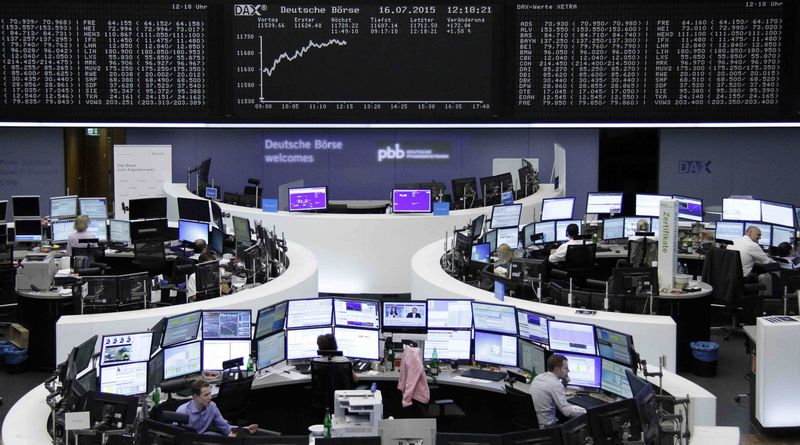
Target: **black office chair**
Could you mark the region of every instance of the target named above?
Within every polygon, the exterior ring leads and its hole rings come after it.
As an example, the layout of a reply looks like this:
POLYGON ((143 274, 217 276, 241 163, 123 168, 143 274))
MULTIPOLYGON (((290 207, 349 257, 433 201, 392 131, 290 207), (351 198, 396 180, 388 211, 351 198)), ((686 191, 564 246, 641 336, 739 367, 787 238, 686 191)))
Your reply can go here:
POLYGON ((136 436, 136 443, 139 445, 150 445, 154 444, 165 445, 182 445, 183 436, 187 432, 182 428, 150 419, 146 419, 139 423, 139 430, 136 436))
POLYGON ((71 250, 71 266, 76 271, 88 269, 98 268, 101 274, 111 269, 105 262, 105 249, 102 247, 96 246, 94 247, 73 247, 71 250))
POLYGON ((764 290, 766 286, 756 283, 746 283, 743 274, 741 259, 739 252, 734 250, 711 248, 706 252, 702 272, 702 281, 713 286, 711 306, 721 308, 722 314, 731 318, 731 322, 724 338, 729 339, 733 332, 737 330, 740 321, 746 324, 755 324, 755 319, 761 312, 761 298, 758 294, 759 290, 764 290))
POLYGON ((159 238, 145 239, 134 241, 134 258, 133 263, 142 270, 144 270, 154 276, 165 272, 166 261, 166 257, 164 249, 164 240, 159 238))
POLYGON ((509 421, 516 430, 538 429, 539 427, 531 396, 529 393, 520 390, 509 385, 505 385, 506 395, 506 406, 509 410, 510 417, 509 421))
POLYGON ((568 280, 573 279, 573 287, 580 287, 585 285, 586 280, 595 266, 596 244, 592 243, 576 244, 567 246, 565 260, 554 265, 550 273, 554 279, 568 280))
POLYGON ((345 390, 352 389, 354 385, 352 366, 351 361, 317 360, 311 361, 311 376, 312 380, 311 395, 311 406, 314 414, 318 414, 315 418, 322 418, 325 408, 329 408, 332 414, 334 411, 334 392, 337 390, 345 390))
POLYGON ((246 412, 254 376, 250 376, 243 379, 222 382, 219 387, 219 391, 215 399, 215 402, 219 409, 223 417, 233 424, 240 424, 242 419, 242 415, 246 412))
POLYGON ((657 261, 658 251, 658 240, 651 238, 639 238, 641 239, 629 240, 628 243, 628 255, 627 257, 628 267, 651 267, 654 261, 657 261))

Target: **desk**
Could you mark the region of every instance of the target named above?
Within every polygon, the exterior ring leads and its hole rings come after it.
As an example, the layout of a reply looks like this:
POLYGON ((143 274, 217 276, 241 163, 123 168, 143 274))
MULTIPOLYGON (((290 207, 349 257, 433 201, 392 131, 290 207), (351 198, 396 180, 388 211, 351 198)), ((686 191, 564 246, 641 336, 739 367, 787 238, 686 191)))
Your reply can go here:
POLYGON ((689 442, 690 445, 738 445, 740 438, 739 427, 725 427, 699 426, 693 429, 692 437, 689 442))

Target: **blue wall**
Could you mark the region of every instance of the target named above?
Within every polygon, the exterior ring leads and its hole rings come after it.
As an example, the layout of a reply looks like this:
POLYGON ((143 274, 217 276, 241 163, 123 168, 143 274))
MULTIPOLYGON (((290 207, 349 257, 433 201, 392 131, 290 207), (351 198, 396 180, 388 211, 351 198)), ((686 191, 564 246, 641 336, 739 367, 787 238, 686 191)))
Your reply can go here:
POLYGON ((9 200, 9 207, 7 217, 11 219, 10 196, 15 195, 40 195, 40 210, 42 215, 49 214, 49 197, 65 195, 63 129, 15 128, 1 128, 0 133, 0 200, 9 200))

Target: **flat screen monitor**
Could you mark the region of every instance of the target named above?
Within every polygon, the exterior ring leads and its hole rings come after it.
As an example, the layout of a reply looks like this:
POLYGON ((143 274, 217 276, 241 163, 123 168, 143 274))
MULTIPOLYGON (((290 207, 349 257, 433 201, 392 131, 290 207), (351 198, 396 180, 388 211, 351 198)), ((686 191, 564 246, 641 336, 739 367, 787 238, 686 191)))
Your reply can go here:
POLYGON ((102 367, 100 374, 100 382, 99 387, 101 392, 120 395, 138 395, 145 394, 147 390, 148 362, 137 362, 135 363, 123 363, 102 367))
POLYGON ((201 310, 189 313, 167 318, 162 346, 165 347, 175 344, 191 341, 197 339, 200 323, 202 319, 201 310))
POLYGON ((327 207, 327 187, 326 186, 315 187, 289 188, 289 211, 304 211, 325 210, 327 207))
POLYGON ((477 262, 481 263, 488 264, 490 260, 491 250, 491 245, 488 243, 479 243, 471 245, 471 251, 470 260, 473 262, 477 262))
POLYGON ((522 244, 523 248, 527 248, 534 245, 533 235, 537 234, 536 233, 536 223, 531 223, 526 225, 521 229, 522 239, 522 244))
POLYGON ((520 309, 517 312, 518 329, 520 337, 525 339, 534 341, 545 345, 549 345, 548 328, 548 321, 553 319, 553 317, 520 309))
POLYGON ((204 197, 207 199, 215 200, 218 199, 218 189, 215 187, 207 187, 205 188, 204 197))
POLYGON ((281 330, 271 335, 258 339, 256 343, 256 367, 259 370, 272 366, 285 360, 286 356, 285 332, 281 330))
POLYGON ((430 213, 432 210, 432 194, 430 189, 393 189, 392 194, 392 211, 395 213, 430 213))
POLYGON ((89 197, 85 198, 79 198, 80 210, 80 214, 88 216, 91 219, 101 219, 105 220, 108 216, 106 202, 106 198, 102 197, 89 197))
POLYGON ((291 329, 286 331, 286 356, 288 360, 296 360, 312 358, 318 356, 317 338, 321 335, 330 334, 333 332, 330 326, 305 329, 291 329))
POLYGON ((286 329, 319 326, 330 326, 332 323, 332 299, 328 298, 315 298, 311 299, 307 299, 289 300, 286 329))
POLYGON ((251 310, 204 310, 202 313, 202 325, 203 339, 251 339, 251 310))
POLYGON ((150 358, 153 333, 149 331, 146 332, 110 335, 103 336, 101 346, 101 366, 125 363, 146 361, 150 358))
POLYGON ((95 238, 99 240, 99 242, 104 243, 108 241, 107 232, 107 227, 105 219, 90 219, 87 231, 89 233, 95 238))
POLYGON ((602 327, 595 326, 598 351, 598 355, 604 358, 620 363, 629 367, 636 365, 633 361, 632 355, 633 347, 633 340, 630 335, 622 333, 602 327))
POLYGON ((380 328, 379 321, 379 312, 380 302, 376 300, 364 300, 335 298, 333 303, 334 307, 334 322, 336 326, 374 329, 376 330, 380 328))
POLYGON ((636 194, 635 200, 636 198, 635 214, 642 216, 659 216, 660 202, 663 199, 669 199, 672 197, 668 195, 646 194, 636 194))
POLYGON ((531 372, 535 370, 537 374, 546 371, 546 366, 545 351, 542 346, 526 341, 520 338, 518 341, 518 367, 526 371, 531 372))
POLYGON ((761 201, 752 199, 734 198, 723 198, 722 213, 722 220, 729 221, 761 221, 761 201))
POLYGON ((219 261, 217 260, 214 260, 196 264, 194 268, 196 280, 195 279, 197 293, 212 291, 219 289, 220 282, 219 261))
POLYGON ((236 242, 244 244, 249 245, 252 239, 251 236, 249 219, 234 216, 232 217, 233 223, 234 235, 236 242))
POLYGON ((212 227, 209 237, 209 247, 212 251, 217 253, 221 255, 224 251, 224 234, 222 230, 216 227, 212 227))
POLYGON ((445 299, 428 299, 427 306, 428 328, 470 329, 472 326, 472 305, 470 300, 445 299))
POLYGON ((650 232, 652 232, 656 235, 660 233, 660 218, 654 217, 650 219, 650 232))
POLYGON ((79 374, 83 371, 88 368, 91 362, 91 358, 94 353, 98 337, 97 335, 93 335, 93 336, 79 345, 76 352, 74 360, 75 368, 76 372, 79 374))
POLYGON ((77 216, 78 206, 78 197, 73 195, 74 196, 50 197, 50 210, 49 214, 51 219, 73 218, 77 216))
MULTIPOLYGON (((97 391, 98 381, 98 371, 93 369, 82 376, 77 378, 77 383, 82 387, 84 391, 97 391)), ((148 384, 149 382, 149 375, 148 377, 148 384)))
POLYGON ((656 267, 617 267, 612 270, 613 284, 613 292, 617 295, 637 296, 642 297, 657 292, 658 286, 658 276, 656 267))
POLYGON ((610 240, 621 239, 625 237, 625 218, 612 218, 603 220, 603 240, 610 240))
POLYGON ((435 349, 439 360, 469 360, 471 357, 471 332, 469 329, 465 330, 437 330, 428 330, 423 352, 424 359, 431 359, 435 349))
POLYGON ((672 198, 678 201, 678 218, 700 222, 703 218, 703 204, 702 200, 698 198, 686 197, 677 195, 673 195, 672 198))
POLYGON ((630 217, 624 217, 624 230, 623 237, 627 238, 634 236, 639 226, 639 221, 644 221, 647 225, 648 231, 651 231, 651 218, 642 216, 634 216, 630 217))
POLYGON ((151 343, 151 355, 157 350, 161 348, 161 344, 167 320, 166 318, 161 318, 150 330, 153 334, 153 339, 151 343))
POLYGON ((567 227, 571 224, 576 224, 578 227, 578 231, 579 235, 583 234, 582 227, 582 220, 560 220, 556 221, 555 234, 557 242, 565 242, 569 240, 567 233, 567 227))
POLYGON ((180 219, 178 227, 178 240, 184 242, 189 243, 193 243, 200 238, 208 244, 209 239, 209 224, 204 222, 197 222, 180 219))
MULTIPOLYGON (((602 357, 601 362, 602 367, 601 374, 601 388, 605 391, 623 398, 632 398, 632 393, 627 376, 626 371, 630 368, 602 357)), ((570 369, 573 367, 570 363, 570 369)))
POLYGON ((622 212, 623 194, 621 193, 588 193, 587 197, 586 214, 619 214, 622 212))
POLYGON ((424 301, 383 301, 382 320, 382 327, 384 331, 399 332, 410 330, 411 331, 417 331, 424 330, 427 324, 427 303, 424 301))
POLYGON ((67 242, 70 235, 75 232, 74 225, 74 220, 58 220, 54 221, 51 221, 50 225, 51 227, 51 240, 56 243, 60 243, 67 242))
POLYGON ((20 219, 14 221, 15 231, 15 240, 19 241, 38 242, 42 240, 42 228, 40 219, 18 220, 20 219))
MULTIPOLYGON (((147 272, 140 272, 136 273, 128 274, 118 276, 118 284, 119 302, 124 304, 129 303, 144 303, 148 296, 148 283, 149 277, 147 272)), ((157 341, 160 339, 155 339, 153 340, 157 341)))
POLYGON ((25 218, 40 218, 40 206, 39 201, 40 197, 37 195, 32 195, 30 196, 11 196, 12 204, 12 215, 14 219, 25 218))
POLYGON ((357 329, 337 326, 334 331, 339 349, 345 357, 368 360, 379 360, 379 331, 368 329, 357 329))
POLYGON ((179 219, 184 220, 197 221, 210 223, 211 220, 210 215, 209 204, 207 200, 177 197, 178 209, 178 215, 179 219))
POLYGON ((564 198, 557 198, 543 199, 540 221, 546 221, 565 220, 572 219, 573 215, 575 197, 566 197, 564 198))
POLYGON ((512 227, 516 229, 518 228, 520 220, 522 208, 522 204, 512 204, 510 205, 498 205, 492 207, 492 214, 490 224, 490 229, 498 229, 512 227))
POLYGON ((465 257, 467 257, 470 253, 470 248, 472 241, 469 236, 466 235, 461 232, 455 232, 454 248, 455 252, 459 253, 465 257))
POLYGON ((288 302, 285 301, 280 303, 260 309, 257 316, 257 320, 254 338, 257 339, 271 334, 283 330, 285 325, 288 302))
POLYGON ((475 361, 492 365, 515 367, 518 363, 517 348, 517 337, 514 335, 506 335, 495 333, 485 332, 476 330, 474 334, 474 349, 475 361))
POLYGON ((516 308, 513 306, 476 302, 472 301, 473 324, 475 329, 485 331, 513 335, 517 336, 517 323, 516 308))
POLYGON ((202 346, 200 340, 188 343, 164 348, 162 352, 164 360, 163 371, 163 380, 167 380, 192 374, 199 373, 202 369, 202 346))
POLYGON ((477 239, 482 234, 485 217, 484 215, 480 215, 471 221, 470 234, 472 239, 477 239))
POLYGON ((758 222, 744 222, 744 235, 749 227, 757 227, 761 232, 761 237, 758 242, 759 245, 764 246, 770 246, 771 242, 772 226, 769 224, 765 224, 758 222))
POLYGON ((546 222, 540 222, 535 224, 534 233, 542 233, 543 237, 543 241, 539 241, 536 243, 554 243, 556 240, 556 221, 550 221, 546 222))
POLYGON ((794 206, 790 204, 766 201, 761 201, 761 222, 789 227, 794 227, 795 225, 794 219, 795 215, 794 206))
POLYGON ((129 220, 150 219, 160 219, 167 218, 167 197, 155 197, 153 198, 147 198, 131 199, 129 202, 129 220))
POLYGON ((7 207, 8 201, 6 200, 0 200, 0 221, 6 221, 7 219, 6 212, 7 214, 7 207))
POLYGON ((509 227, 507 228, 497 229, 497 246, 504 244, 508 245, 512 249, 517 249, 519 246, 519 231, 517 227, 509 227))
POLYGON ((548 331, 549 349, 559 351, 580 353, 594 355, 596 354, 596 347, 595 330, 593 325, 553 320, 548 321, 548 331))
POLYGON ((776 247, 782 243, 785 242, 792 244, 794 239, 795 234, 795 230, 793 227, 789 227, 773 226, 772 234, 771 239, 772 245, 776 247))
POLYGON ((495 204, 501 202, 501 193, 507 191, 513 191, 513 176, 509 173, 505 173, 503 174, 480 178, 480 186, 483 193, 486 204, 495 204))
POLYGON ((128 244, 131 242, 130 225, 130 221, 120 220, 109 220, 109 241, 113 243, 128 244))
POLYGON ((744 232, 744 223, 740 222, 724 221, 717 221, 715 229, 715 239, 722 240, 733 241, 743 236, 744 232))
POLYGON ((498 246, 497 241, 498 237, 497 230, 489 230, 484 235, 484 241, 490 245, 491 252, 495 252, 498 246))
POLYGON ((251 352, 251 340, 205 340, 204 338, 203 343, 202 366, 203 370, 223 370, 223 362, 233 359, 242 358, 243 363, 247 363, 249 357, 251 352))
POLYGON ((152 356, 148 364, 148 385, 147 392, 150 393, 156 385, 160 386, 163 380, 164 369, 163 351, 160 351, 152 356))
POLYGON ((570 385, 588 388, 601 388, 602 365, 600 356, 592 355, 578 354, 566 352, 558 352, 568 360, 570 385))

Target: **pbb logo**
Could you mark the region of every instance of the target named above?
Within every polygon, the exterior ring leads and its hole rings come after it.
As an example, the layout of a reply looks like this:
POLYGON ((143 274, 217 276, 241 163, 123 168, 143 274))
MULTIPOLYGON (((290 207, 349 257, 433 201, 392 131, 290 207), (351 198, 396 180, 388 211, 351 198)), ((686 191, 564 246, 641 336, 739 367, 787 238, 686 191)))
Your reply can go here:
POLYGON ((712 161, 691 161, 683 160, 679 162, 679 173, 684 174, 699 174, 706 173, 711 174, 710 165, 712 161))
POLYGON ((404 159, 406 155, 405 150, 401 149, 399 143, 396 143, 394 147, 388 146, 383 149, 379 149, 377 153, 378 162, 381 162, 385 159, 404 159))

